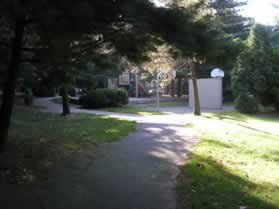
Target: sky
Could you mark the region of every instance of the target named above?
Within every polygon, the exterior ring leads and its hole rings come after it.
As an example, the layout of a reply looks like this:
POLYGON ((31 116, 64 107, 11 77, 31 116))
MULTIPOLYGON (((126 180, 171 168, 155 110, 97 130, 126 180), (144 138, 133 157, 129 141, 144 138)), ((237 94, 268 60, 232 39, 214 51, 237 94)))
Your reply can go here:
MULTIPOLYGON (((275 18, 279 13, 279 0, 248 0, 248 4, 245 8, 244 11, 241 12, 242 15, 255 18, 258 23, 260 23, 268 25, 274 25, 275 23, 275 18), (274 6, 274 5, 278 7, 276 9, 274 6)), ((152 1, 158 6, 165 6, 165 0, 150 0, 152 1)))
POLYGON ((271 25, 275 24, 275 18, 276 14, 279 14, 279 4, 279 0, 248 0, 248 5, 247 5, 245 10, 241 13, 245 16, 247 16, 255 18, 258 23, 266 24, 267 25, 271 25), (277 5, 278 7, 276 8, 273 7, 273 5, 277 5))

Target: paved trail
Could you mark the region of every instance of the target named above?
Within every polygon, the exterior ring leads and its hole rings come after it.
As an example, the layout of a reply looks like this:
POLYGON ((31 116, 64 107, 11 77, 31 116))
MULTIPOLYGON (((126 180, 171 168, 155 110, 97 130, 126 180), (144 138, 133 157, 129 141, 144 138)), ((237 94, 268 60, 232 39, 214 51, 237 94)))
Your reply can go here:
MULTIPOLYGON (((128 114, 101 112, 72 108, 72 112, 82 112, 100 114, 134 120, 138 123, 137 131, 124 139, 116 142, 99 146, 93 154, 88 150, 69 160, 69 164, 60 168, 51 179, 42 189, 40 195, 46 208, 53 209, 76 209, 80 208, 85 209, 176 209, 176 194, 175 190, 176 182, 176 178, 179 172, 179 167, 183 165, 185 162, 191 146, 196 140, 191 131, 184 126, 185 116, 179 115, 140 116, 128 114)), ((61 106, 51 103, 46 99, 42 99, 35 102, 40 105, 49 107, 44 111, 61 112, 61 106)))
MULTIPOLYGON (((93 111, 80 109, 75 107, 72 112, 93 113, 134 120, 138 123, 137 130, 124 139, 117 142, 101 145, 95 149, 87 148, 82 153, 76 154, 56 168, 54 172, 50 175, 49 180, 42 184, 36 192, 36 196, 32 195, 22 196, 18 199, 14 201, 16 195, 13 195, 13 200, 6 199, 10 206, 2 209, 17 209, 13 205, 21 205, 21 208, 36 209, 176 209, 176 178, 179 172, 179 168, 184 164, 192 146, 196 141, 195 134, 184 126, 188 116, 182 115, 180 109, 177 114, 142 116, 127 114, 93 111)), ((61 112, 61 106, 53 103, 47 99, 36 99, 34 104, 47 107, 44 111, 53 112, 61 112)))

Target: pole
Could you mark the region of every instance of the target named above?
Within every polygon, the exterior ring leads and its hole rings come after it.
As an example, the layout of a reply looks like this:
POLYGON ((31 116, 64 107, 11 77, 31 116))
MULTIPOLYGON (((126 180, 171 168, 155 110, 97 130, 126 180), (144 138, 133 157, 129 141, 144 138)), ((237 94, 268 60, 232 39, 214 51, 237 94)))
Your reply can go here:
POLYGON ((159 112, 159 80, 157 77, 157 83, 156 81, 157 87, 157 109, 159 112))
POLYGON ((157 75, 157 83, 156 81, 157 87, 157 109, 159 112, 159 107, 160 103, 159 105, 160 100, 159 102, 160 93, 159 95, 160 86, 159 85, 160 77, 163 72, 159 72, 157 75))
POLYGON ((139 94, 139 93, 138 89, 139 91, 138 86, 138 76, 136 72, 135 76, 135 80, 136 90, 136 98, 138 98, 139 94))

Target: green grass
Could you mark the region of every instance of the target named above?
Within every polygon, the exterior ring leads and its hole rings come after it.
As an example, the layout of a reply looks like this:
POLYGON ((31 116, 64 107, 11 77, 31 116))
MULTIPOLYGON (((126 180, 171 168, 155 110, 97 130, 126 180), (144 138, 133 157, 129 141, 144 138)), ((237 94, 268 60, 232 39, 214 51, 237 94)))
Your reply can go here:
POLYGON ((160 115, 164 114, 158 111, 155 111, 147 110, 143 108, 131 106, 124 106, 122 107, 116 107, 104 108, 100 110, 111 112, 127 113, 129 114, 146 115, 160 115))
POLYGON ((66 117, 63 117, 58 114, 41 112, 32 110, 16 111, 13 118, 10 134, 10 139, 18 142, 23 141, 38 143, 40 140, 45 142, 54 141, 64 144, 66 146, 69 144, 76 144, 78 147, 84 143, 91 143, 95 144, 114 141, 123 137, 135 129, 135 122, 121 119, 112 118, 105 116, 99 116, 91 114, 72 114, 66 117))
POLYGON ((51 99, 52 102, 58 104, 62 104, 62 98, 55 98, 51 99))
POLYGON ((186 208, 199 209, 237 209, 242 205, 252 209, 279 209, 279 114, 273 114, 247 115, 236 113, 217 113, 215 114, 206 114, 201 117, 188 116, 189 121, 199 134, 200 142, 194 146, 191 158, 182 170, 179 182, 178 190, 181 204, 186 208))
MULTIPOLYGON (((94 146, 102 143, 111 142, 121 139, 126 136, 131 132, 135 130, 136 124, 131 121, 90 114, 71 114, 70 116, 64 117, 58 114, 46 113, 40 112, 35 109, 23 107, 18 107, 14 112, 12 120, 6 152, 0 156, 0 163, 3 163, 9 171, 9 175, 8 179, 13 179, 12 182, 17 182, 22 180, 26 181, 26 172, 30 173, 35 176, 45 178, 50 167, 60 160, 69 157, 74 154, 88 150, 93 154, 94 146)), ((0 175, 0 182, 2 177, 0 175)))
MULTIPOLYGON (((145 110, 144 108, 132 106, 124 106, 122 107, 112 107, 100 109, 102 111, 114 112, 125 113, 131 114, 144 115, 160 115, 164 114, 158 111, 145 110)), ((53 98, 55 99, 51 99, 51 101, 57 104, 62 104, 62 99, 60 98, 53 98)))
MULTIPOLYGON (((162 107, 184 107, 188 106, 188 102, 184 101, 186 102, 179 102, 173 101, 175 102, 161 102, 159 106, 162 107)), ((155 103, 151 103, 153 104, 147 104, 143 106, 145 107, 157 107, 157 104, 155 103)))

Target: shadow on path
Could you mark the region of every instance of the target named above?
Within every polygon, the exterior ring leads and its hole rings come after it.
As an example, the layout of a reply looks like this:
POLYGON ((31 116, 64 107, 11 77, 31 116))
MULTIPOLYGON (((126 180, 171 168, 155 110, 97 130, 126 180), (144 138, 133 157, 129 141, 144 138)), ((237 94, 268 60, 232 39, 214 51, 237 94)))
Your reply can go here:
POLYGON ((38 192, 39 192, 45 208, 58 209, 62 208, 73 209, 81 208, 86 209, 176 209, 176 178, 179 172, 179 166, 183 165, 190 150, 190 146, 197 141, 191 136, 187 135, 184 126, 147 123, 138 125, 138 131, 119 142, 102 145, 97 149, 96 153, 90 153, 90 149, 72 158, 62 164, 51 176, 49 181, 42 185, 38 192))

